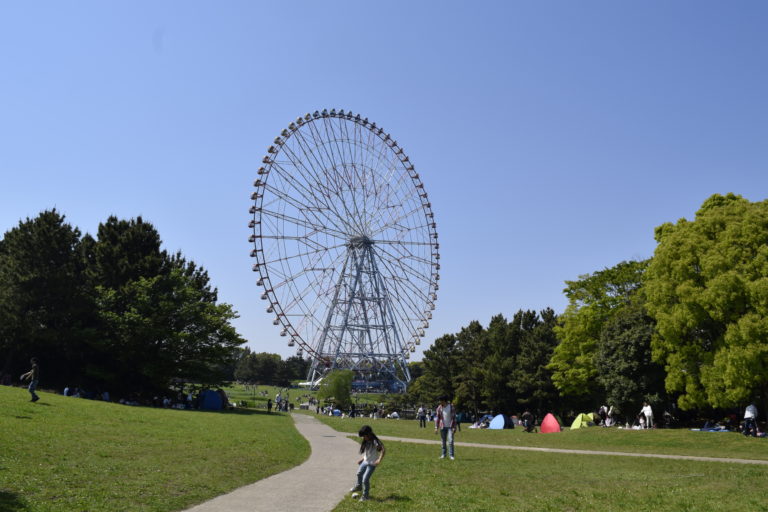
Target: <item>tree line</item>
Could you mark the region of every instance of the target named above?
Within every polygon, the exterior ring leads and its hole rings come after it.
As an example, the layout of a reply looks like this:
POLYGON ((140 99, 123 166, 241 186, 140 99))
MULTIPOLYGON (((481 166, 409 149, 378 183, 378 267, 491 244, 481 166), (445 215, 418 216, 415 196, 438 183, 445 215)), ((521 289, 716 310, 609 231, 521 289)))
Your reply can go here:
POLYGON ((570 303, 559 317, 550 308, 539 312, 519 310, 510 321, 497 314, 485 328, 476 320, 458 332, 437 339, 414 369, 419 376, 411 385, 406 398, 410 403, 434 403, 440 394, 450 395, 464 410, 514 413, 526 409, 563 414, 593 409, 604 404, 614 405, 627 416, 634 416, 644 399, 672 414, 699 413, 706 416, 716 409, 742 408, 754 400, 768 409, 768 201, 751 202, 735 194, 713 195, 705 201, 691 221, 684 219, 655 228, 656 248, 653 257, 642 261, 625 261, 567 282, 564 292, 570 303))
MULTIPOLYGON (((754 400, 768 410, 768 201, 751 202, 735 194, 713 195, 704 202, 693 219, 663 224, 655 229, 656 248, 652 257, 642 261, 624 261, 564 283, 568 305, 564 312, 520 310, 509 319, 496 314, 485 327, 477 321, 435 340, 421 361, 409 364, 413 381, 406 394, 394 400, 403 404, 434 404, 440 395, 449 395, 466 411, 522 412, 582 412, 607 403, 632 416, 643 400, 672 411, 703 411, 741 407, 754 400)), ((240 347, 244 342, 230 323, 237 315, 230 305, 219 302, 205 270, 179 254, 162 251, 160 236, 153 226, 140 218, 123 220, 111 217, 99 225, 96 235, 83 234, 54 209, 27 220, 5 233, 0 244, 0 376, 21 374, 32 354, 41 359, 46 386, 79 385, 119 391, 167 389, 178 381, 214 385, 234 377, 245 382, 278 384, 305 378, 307 361, 297 356, 283 362, 277 354, 254 354, 240 347)))
POLYGON ((293 381, 306 379, 310 364, 309 360, 296 355, 283 360, 280 355, 272 353, 253 353, 247 346, 239 355, 234 374, 235 379, 243 383, 283 386, 289 386, 293 381))
POLYGON ((66 222, 64 215, 53 209, 22 221, 3 235, 0 246, 0 372, 5 380, 20 373, 28 364, 29 356, 36 356, 41 363, 44 387, 79 386, 121 393, 167 390, 181 381, 215 386, 231 376, 245 341, 230 323, 237 315, 231 305, 219 302, 205 270, 180 254, 163 251, 158 231, 140 217, 124 220, 112 216, 98 226, 96 236, 82 235, 79 229, 66 222))

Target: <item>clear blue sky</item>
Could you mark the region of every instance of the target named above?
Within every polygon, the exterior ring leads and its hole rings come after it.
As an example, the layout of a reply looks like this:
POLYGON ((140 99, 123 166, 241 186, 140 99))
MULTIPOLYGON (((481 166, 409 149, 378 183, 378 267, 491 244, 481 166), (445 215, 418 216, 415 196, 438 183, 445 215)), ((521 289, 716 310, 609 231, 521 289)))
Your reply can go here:
POLYGON ((3 2, 0 11, 0 233, 54 206, 73 224, 90 234, 111 214, 125 219, 140 215, 157 226, 166 248, 206 266, 222 300, 233 304, 241 316, 235 324, 254 350, 292 355, 266 313, 250 265, 247 222, 254 174, 269 143, 296 116, 327 107, 357 111, 384 127, 405 148, 430 193, 441 243, 441 289, 426 341, 501 312, 510 318, 518 309, 565 308, 564 281, 631 259, 650 257, 654 251, 653 228, 661 223, 691 217, 710 194, 734 192, 756 202, 768 196, 768 2, 661 1, 635 2, 598 1, 502 2, 393 1, 389 2, 249 1, 3 2))

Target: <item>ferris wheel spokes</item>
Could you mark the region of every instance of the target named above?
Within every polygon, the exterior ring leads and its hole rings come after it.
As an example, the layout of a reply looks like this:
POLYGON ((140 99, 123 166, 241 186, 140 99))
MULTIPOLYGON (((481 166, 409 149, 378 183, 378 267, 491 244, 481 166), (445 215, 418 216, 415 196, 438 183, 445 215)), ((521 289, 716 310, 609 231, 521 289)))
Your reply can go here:
POLYGON ((258 283, 265 288, 262 297, 270 301, 268 312, 275 312, 274 324, 282 326, 281 335, 290 337, 289 346, 298 343, 300 350, 313 358, 310 380, 317 381, 329 368, 352 368, 357 378, 391 383, 396 389, 403 389, 410 377, 406 359, 421 339, 436 298, 439 254, 434 219, 423 185, 403 149, 384 130, 358 115, 330 109, 296 118, 270 146, 254 186, 252 215, 254 270, 261 274, 258 283))

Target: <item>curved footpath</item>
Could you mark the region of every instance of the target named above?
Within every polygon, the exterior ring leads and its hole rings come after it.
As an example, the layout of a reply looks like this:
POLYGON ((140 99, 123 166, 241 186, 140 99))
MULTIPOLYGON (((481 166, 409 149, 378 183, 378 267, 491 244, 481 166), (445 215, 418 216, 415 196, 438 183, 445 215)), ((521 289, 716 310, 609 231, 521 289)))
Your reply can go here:
MULTIPOLYGON (((488 448, 504 450, 534 451, 541 452, 572 454, 617 456, 651 458, 686 460, 706 462, 718 462, 744 464, 768 465, 768 460, 725 458, 698 456, 675 455, 644 453, 616 452, 608 451, 570 449, 545 448, 539 447, 528 447, 505 445, 498 445, 463 442, 455 442, 455 446, 460 447, 488 448)), ((431 444, 440 445, 441 441, 437 440, 415 439, 409 439, 387 436, 377 436, 383 440, 387 440, 423 444, 431 444)), ((461 455, 457 453, 457 457, 461 455)))
MULTIPOLYGON (((309 415, 303 414, 291 414, 297 429, 311 444, 311 454, 308 460, 301 465, 235 490, 189 509, 185 512, 257 512, 261 511, 280 512, 329 512, 345 497, 354 481, 355 468, 354 463, 359 445, 347 437, 353 434, 336 431, 309 415)), ((655 458, 745 464, 768 465, 768 460, 738 459, 692 456, 564 449, 482 444, 478 443, 456 442, 456 447, 469 447, 576 454, 655 458)), ((440 444, 440 440, 411 439, 386 436, 378 436, 384 440, 424 444, 440 444)))
POLYGON ((301 414, 292 414, 296 428, 311 444, 311 456, 303 464, 238 489, 191 508, 186 512, 256 512, 260 511, 281 512, 327 512, 333 509, 344 497, 354 483, 356 469, 354 465, 359 446, 356 442, 348 438, 348 433, 337 432, 309 415, 301 414))

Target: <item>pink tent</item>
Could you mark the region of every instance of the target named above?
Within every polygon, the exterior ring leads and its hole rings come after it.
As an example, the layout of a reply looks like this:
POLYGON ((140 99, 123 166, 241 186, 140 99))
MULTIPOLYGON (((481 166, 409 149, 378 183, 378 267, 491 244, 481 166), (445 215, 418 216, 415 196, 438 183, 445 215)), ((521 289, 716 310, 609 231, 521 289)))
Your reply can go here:
POLYGON ((540 433, 552 433, 561 431, 560 426, 557 420, 552 413, 548 413, 544 418, 541 424, 540 429, 540 433))

